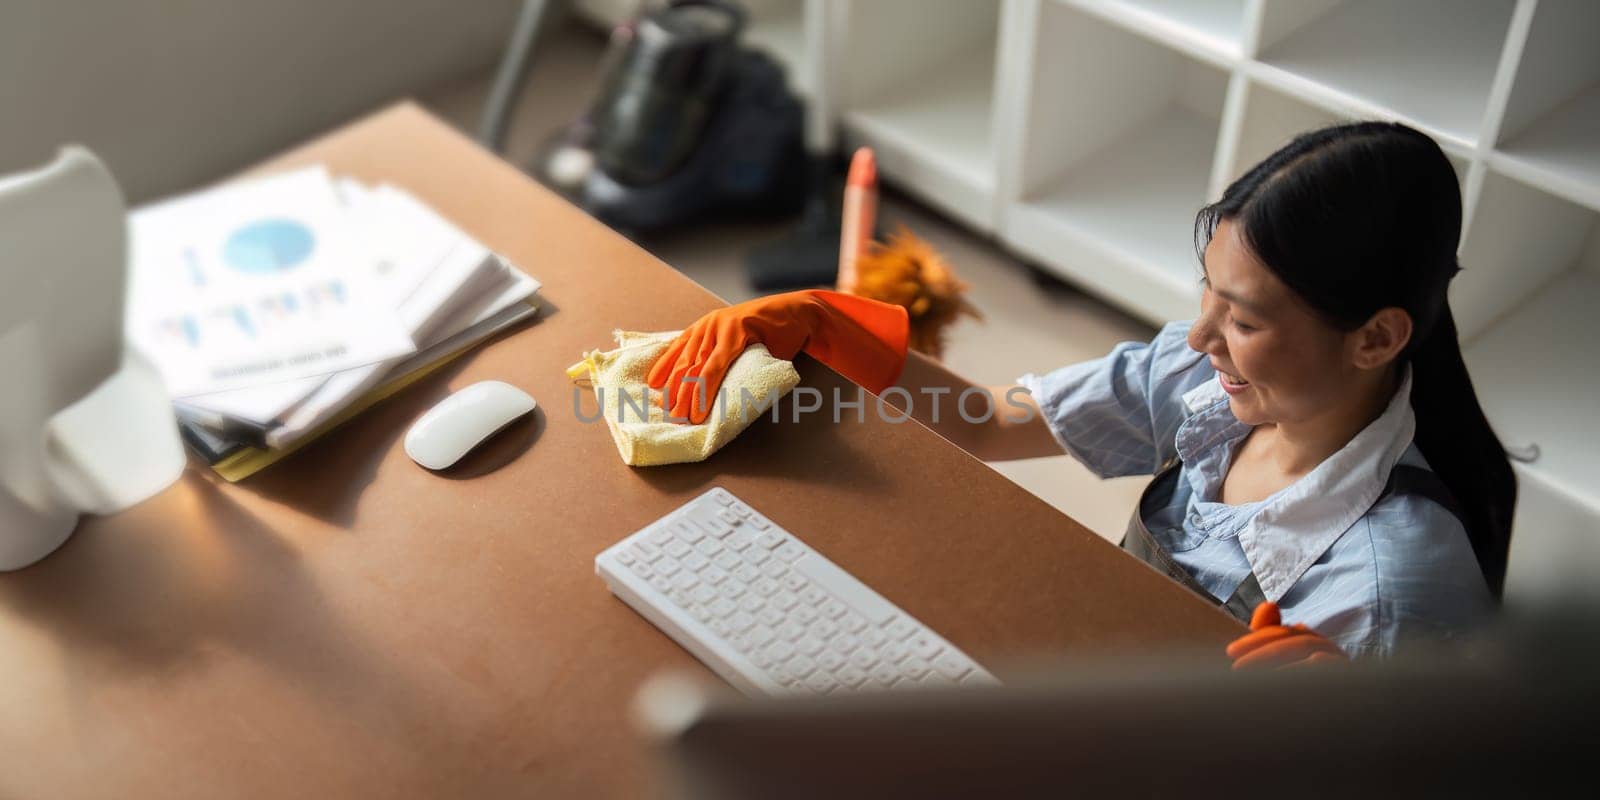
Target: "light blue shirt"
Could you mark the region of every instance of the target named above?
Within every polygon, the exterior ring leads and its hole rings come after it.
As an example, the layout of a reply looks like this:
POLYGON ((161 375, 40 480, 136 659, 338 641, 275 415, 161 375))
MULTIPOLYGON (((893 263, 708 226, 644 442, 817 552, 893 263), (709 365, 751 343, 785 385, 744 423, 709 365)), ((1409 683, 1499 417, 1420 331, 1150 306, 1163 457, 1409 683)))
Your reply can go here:
POLYGON ((1123 342, 1104 358, 1018 379, 1035 398, 1051 430, 1065 450, 1101 477, 1152 474, 1175 455, 1184 462, 1171 501, 1143 520, 1157 542, 1213 596, 1226 600, 1252 571, 1267 598, 1279 604, 1285 624, 1304 623, 1354 655, 1387 654, 1410 637, 1448 637, 1475 627, 1491 614, 1495 606, 1460 520, 1434 501, 1415 494, 1381 494, 1396 463, 1428 467, 1412 440, 1415 428, 1409 368, 1388 408, 1344 447, 1297 481, 1260 502, 1232 505, 1217 502, 1233 453, 1252 428, 1235 418, 1209 360, 1186 345, 1190 323, 1168 323, 1151 343, 1123 342))

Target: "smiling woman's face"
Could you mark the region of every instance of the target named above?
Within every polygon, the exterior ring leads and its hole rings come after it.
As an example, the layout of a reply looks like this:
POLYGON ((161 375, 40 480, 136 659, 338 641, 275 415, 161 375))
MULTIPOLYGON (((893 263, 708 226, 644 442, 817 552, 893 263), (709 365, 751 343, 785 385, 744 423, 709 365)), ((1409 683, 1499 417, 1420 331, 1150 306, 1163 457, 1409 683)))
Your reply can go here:
POLYGON ((1220 221, 1204 255, 1205 276, 1200 315, 1189 333, 1188 346, 1207 355, 1229 396, 1231 410, 1240 421, 1252 425, 1306 422, 1339 410, 1347 403, 1359 401, 1358 371, 1350 361, 1348 335, 1326 323, 1255 257, 1231 220, 1220 221))

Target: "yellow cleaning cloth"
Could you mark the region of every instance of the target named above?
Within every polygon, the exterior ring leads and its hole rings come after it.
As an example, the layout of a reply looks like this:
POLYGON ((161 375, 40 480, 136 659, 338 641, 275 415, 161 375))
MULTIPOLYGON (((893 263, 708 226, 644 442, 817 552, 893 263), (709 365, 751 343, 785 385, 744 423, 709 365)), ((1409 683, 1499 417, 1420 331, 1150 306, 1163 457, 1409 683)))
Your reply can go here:
POLYGON ((730 367, 721 390, 713 400, 711 414, 703 424, 695 425, 667 421, 660 407, 660 394, 645 383, 651 366, 680 332, 649 333, 614 331, 618 346, 615 350, 590 352, 566 371, 575 380, 586 376, 592 384, 604 418, 624 462, 635 467, 702 461, 727 444, 799 383, 799 377, 791 362, 773 357, 763 344, 750 345, 730 367))

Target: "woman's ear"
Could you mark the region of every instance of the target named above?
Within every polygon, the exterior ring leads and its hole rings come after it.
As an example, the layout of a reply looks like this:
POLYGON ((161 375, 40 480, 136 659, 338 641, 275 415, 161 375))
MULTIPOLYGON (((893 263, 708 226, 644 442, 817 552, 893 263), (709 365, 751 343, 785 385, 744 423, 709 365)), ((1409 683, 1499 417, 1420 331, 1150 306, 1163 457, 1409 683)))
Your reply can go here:
POLYGON ((1370 370, 1383 367, 1394 361, 1409 343, 1413 330, 1411 316, 1404 310, 1397 307, 1388 307, 1379 310, 1365 323, 1350 335, 1350 342, 1353 349, 1350 360, 1357 368, 1370 370))

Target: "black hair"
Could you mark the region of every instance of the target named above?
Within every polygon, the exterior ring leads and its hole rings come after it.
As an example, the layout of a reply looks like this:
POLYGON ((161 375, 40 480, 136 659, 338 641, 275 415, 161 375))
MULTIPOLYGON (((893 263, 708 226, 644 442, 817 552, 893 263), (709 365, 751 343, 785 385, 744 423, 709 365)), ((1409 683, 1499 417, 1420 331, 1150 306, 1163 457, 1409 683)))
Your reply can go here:
POLYGON ((1437 144, 1423 133, 1397 123, 1357 122, 1302 133, 1228 186, 1221 199, 1199 211, 1194 227, 1200 257, 1222 219, 1236 224, 1254 255, 1333 327, 1355 331, 1381 309, 1395 306, 1409 313, 1413 323, 1412 337, 1399 358, 1411 364, 1413 380, 1411 402, 1416 418, 1415 444, 1453 495, 1464 516, 1462 522, 1490 590, 1501 596, 1517 485, 1506 453, 1481 409, 1460 350, 1456 326, 1447 301, 1447 286, 1459 269, 1456 253, 1462 222, 1460 191, 1454 169, 1437 144))

